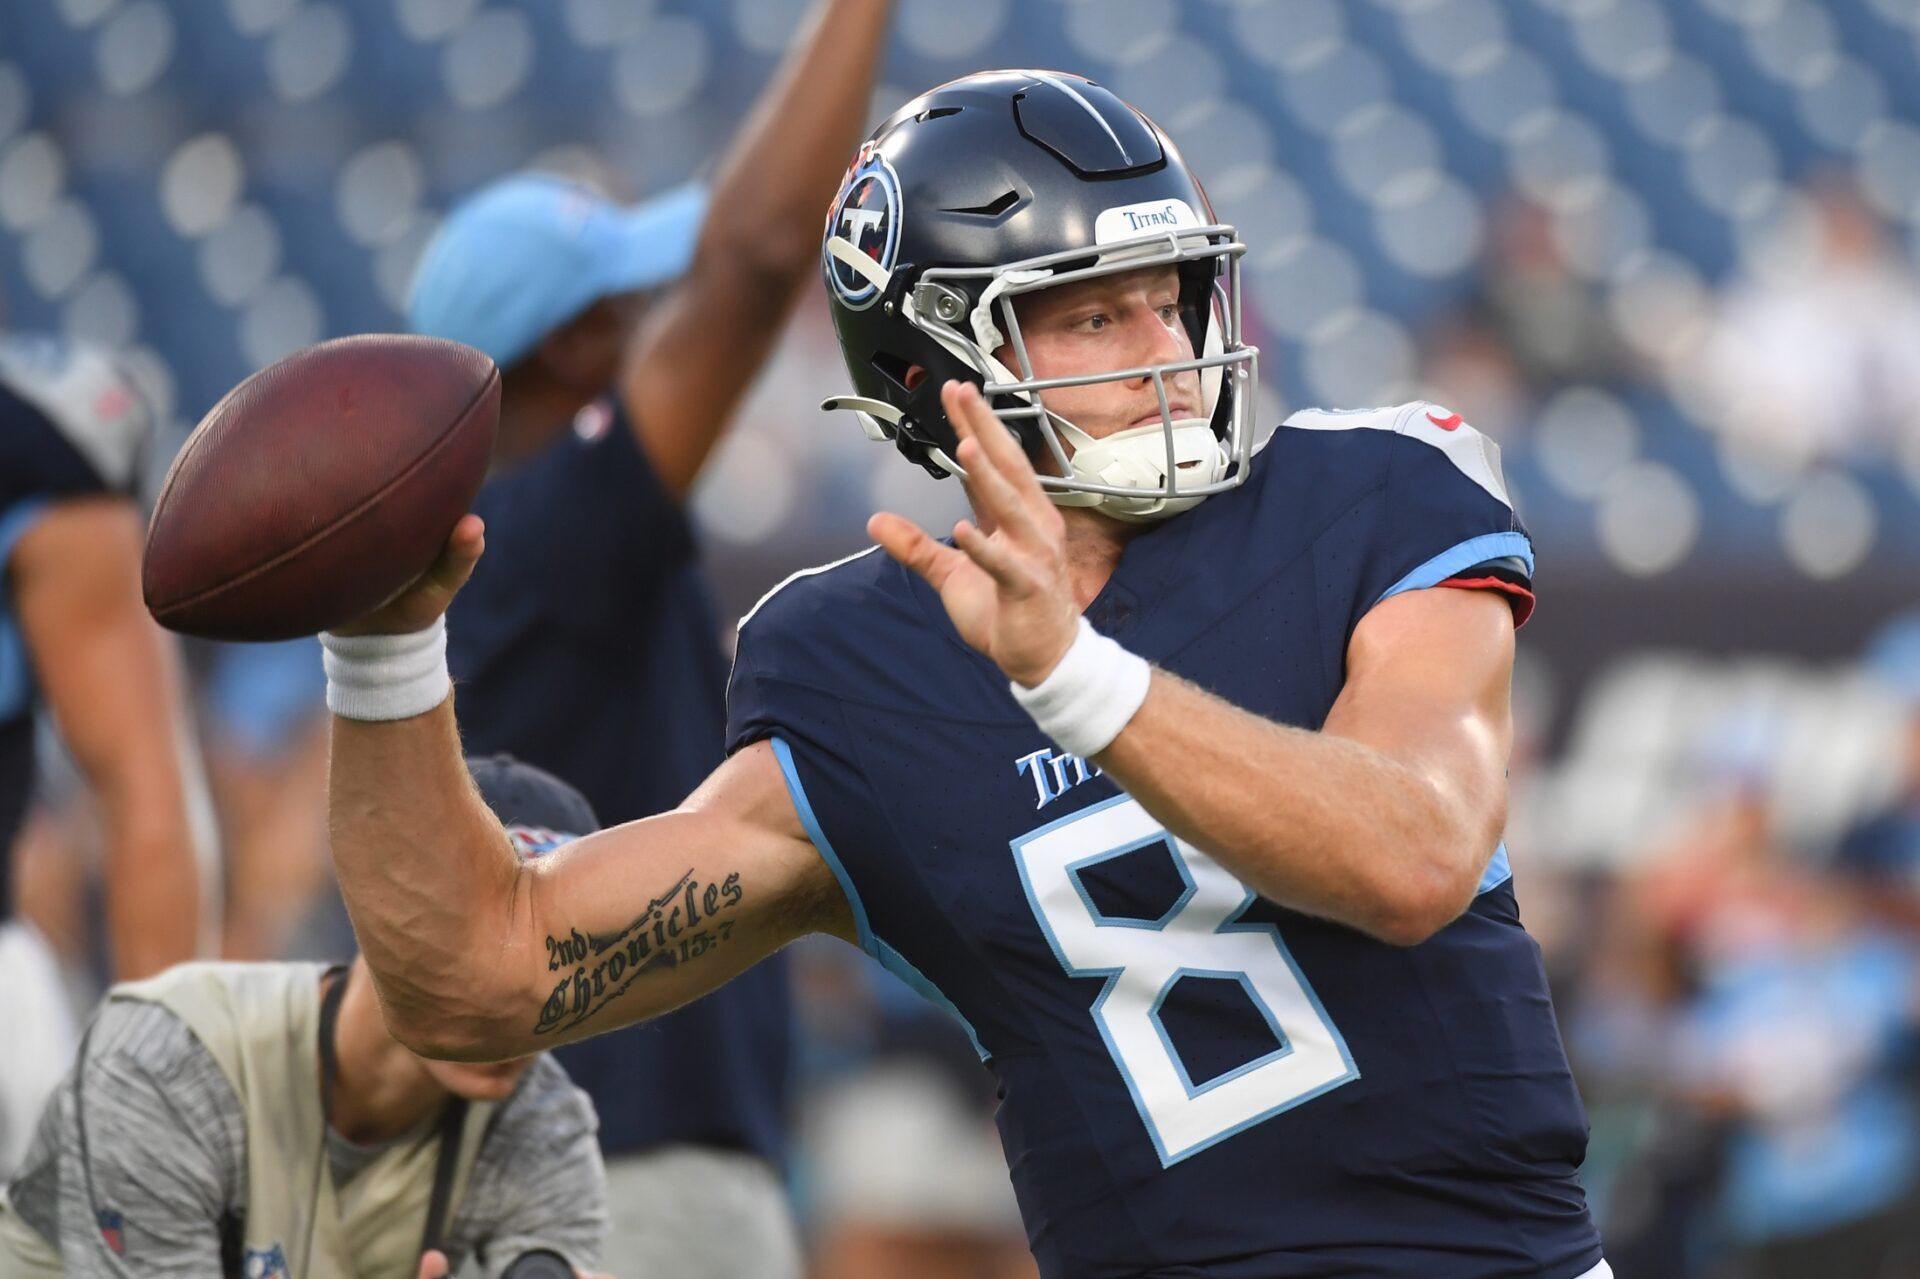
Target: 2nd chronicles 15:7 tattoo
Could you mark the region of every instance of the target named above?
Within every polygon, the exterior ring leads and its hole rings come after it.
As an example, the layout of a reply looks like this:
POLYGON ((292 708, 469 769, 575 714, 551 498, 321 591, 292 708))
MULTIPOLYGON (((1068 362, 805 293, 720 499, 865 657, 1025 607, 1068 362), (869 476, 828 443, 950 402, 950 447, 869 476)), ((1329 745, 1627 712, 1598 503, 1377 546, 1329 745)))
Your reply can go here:
POLYGON ((730 938, 735 923, 729 917, 744 898, 737 871, 719 881, 701 883, 690 870, 648 906, 632 923, 613 935, 590 936, 573 929, 566 937, 547 936, 549 971, 573 970, 559 980, 543 1006, 533 1033, 547 1034, 573 1027, 590 1018, 645 973, 667 969, 704 956, 730 938))

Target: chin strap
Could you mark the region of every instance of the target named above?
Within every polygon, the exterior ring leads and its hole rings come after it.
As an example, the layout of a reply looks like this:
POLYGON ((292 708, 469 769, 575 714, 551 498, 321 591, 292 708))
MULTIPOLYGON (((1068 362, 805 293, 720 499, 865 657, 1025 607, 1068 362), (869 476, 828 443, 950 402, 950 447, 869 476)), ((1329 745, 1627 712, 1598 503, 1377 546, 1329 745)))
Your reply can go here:
MULTIPOLYGON (((1125 522, 1148 522, 1167 518, 1193 508, 1205 499, 1206 494, 1167 494, 1167 432, 1162 421, 1134 427, 1097 439, 1057 415, 1052 418, 1059 433, 1074 448, 1068 463, 1074 477, 1089 483, 1141 490, 1140 496, 1074 491, 1050 491, 1049 496, 1056 505, 1093 508, 1125 522)), ((1172 426, 1175 484, 1179 489, 1200 488, 1224 478, 1230 459, 1205 418, 1177 419, 1172 426)))
MULTIPOLYGON (((1097 440, 1060 415, 1048 413, 1055 429, 1072 450, 1068 463, 1074 477, 1091 483, 1142 490, 1138 496, 1047 488, 1047 496, 1057 506, 1098 509, 1125 522, 1149 522, 1177 515, 1200 504, 1205 494, 1166 496, 1166 438, 1161 424, 1152 422, 1097 440)), ((1206 419, 1177 419, 1173 425, 1174 459, 1180 488, 1203 487, 1224 478, 1230 459, 1206 419)), ((895 439, 904 413, 887 402, 854 395, 836 395, 821 401, 822 411, 852 411, 870 441, 887 442, 895 439)), ((928 448, 929 458, 946 470, 964 478, 964 470, 944 449, 928 448)))
POLYGON ((849 411, 854 413, 868 439, 877 442, 886 442, 894 439, 904 415, 900 409, 885 401, 853 395, 838 395, 828 397, 821 402, 820 408, 824 411, 849 411))

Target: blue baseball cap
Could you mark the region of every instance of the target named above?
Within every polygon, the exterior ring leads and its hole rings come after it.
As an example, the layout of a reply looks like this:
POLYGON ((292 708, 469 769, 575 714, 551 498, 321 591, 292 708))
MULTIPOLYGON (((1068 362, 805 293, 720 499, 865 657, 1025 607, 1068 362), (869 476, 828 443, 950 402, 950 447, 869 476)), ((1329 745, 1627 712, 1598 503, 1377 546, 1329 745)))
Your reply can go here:
POLYGON ((688 183, 638 205, 624 206, 581 184, 554 175, 522 173, 493 182, 453 207, 423 254, 409 290, 408 323, 414 332, 458 341, 479 349, 504 368, 526 354, 543 338, 602 297, 656 287, 682 275, 690 264, 708 201, 703 186, 688 183))
POLYGON ((505 828, 521 858, 534 858, 601 828, 589 801, 575 788, 544 770, 503 753, 467 758, 467 766, 480 795, 505 828))

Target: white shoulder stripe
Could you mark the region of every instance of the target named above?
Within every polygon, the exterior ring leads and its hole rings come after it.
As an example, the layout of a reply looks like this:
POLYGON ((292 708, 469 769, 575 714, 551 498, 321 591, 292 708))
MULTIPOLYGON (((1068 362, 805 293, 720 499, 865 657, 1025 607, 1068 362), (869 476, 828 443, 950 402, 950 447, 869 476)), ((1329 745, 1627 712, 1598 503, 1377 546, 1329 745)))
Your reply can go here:
POLYGON ((1462 420, 1458 413, 1423 400, 1396 406, 1358 410, 1301 409, 1287 418, 1282 426, 1298 429, 1333 431, 1359 429, 1383 430, 1414 437, 1438 449, 1468 478, 1508 508, 1514 507, 1502 471, 1499 446, 1462 420))
POLYGON ((782 590, 797 580, 827 572, 882 549, 877 544, 824 564, 801 569, 789 575, 763 595, 739 620, 736 626, 736 633, 747 624, 764 605, 782 590))
POLYGON ((1367 429, 1397 431, 1400 415, 1412 405, 1359 409, 1339 409, 1305 408, 1298 410, 1284 420, 1282 425, 1289 428, 1328 431, 1367 429))
POLYGON ((103 349, 35 335, 0 335, 0 381, 41 412, 111 488, 130 492, 138 480, 144 450, 155 425, 153 410, 113 357, 103 349))

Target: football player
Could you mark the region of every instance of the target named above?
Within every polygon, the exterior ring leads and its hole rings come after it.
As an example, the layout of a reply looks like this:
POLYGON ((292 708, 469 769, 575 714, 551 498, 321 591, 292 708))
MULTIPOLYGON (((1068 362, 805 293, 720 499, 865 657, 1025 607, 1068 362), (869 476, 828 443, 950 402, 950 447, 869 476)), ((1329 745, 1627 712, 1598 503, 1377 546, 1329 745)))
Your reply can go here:
POLYGON ((186 701, 174 652, 143 606, 139 577, 145 523, 134 493, 154 423, 150 407, 113 358, 104 352, 41 334, 0 336, 0 974, 0 1150, 0 1174, 23 1155, 41 1105, 71 1059, 75 1032, 55 958, 36 928, 16 914, 11 895, 13 851, 33 792, 35 710, 45 707, 98 801, 104 818, 107 940, 117 978, 147 978, 201 948, 202 882, 195 849, 211 854, 211 842, 199 840, 189 815, 186 701))
POLYGON ((674 812, 591 837, 538 867, 519 868, 463 775, 437 620, 484 547, 480 521, 463 519, 437 568, 398 601, 326 642, 334 706, 333 846, 342 882, 398 1035, 431 1055, 501 1058, 654 1014, 705 992, 803 932, 828 931, 860 946, 961 1020, 1000 1086, 1002 1140, 1039 1268, 1046 1276, 1498 1276, 1597 1279, 1609 1273, 1576 1176, 1586 1132, 1535 946, 1521 926, 1503 843, 1514 629, 1531 607, 1532 550, 1509 502, 1495 448, 1447 409, 1424 403, 1343 413, 1304 410, 1255 449, 1255 351, 1240 338, 1237 241, 1163 132, 1101 86, 1057 72, 1007 71, 967 76, 906 104, 863 145, 828 216, 822 266, 856 394, 831 400, 918 464, 963 478, 975 513, 944 542, 887 513, 868 526, 882 548, 794 576, 743 620, 729 700, 729 758, 674 812))

